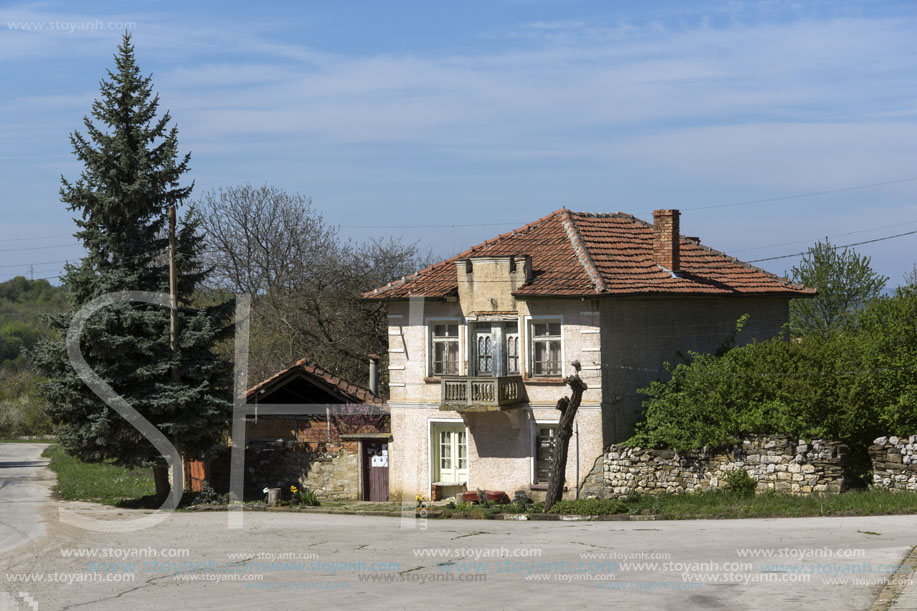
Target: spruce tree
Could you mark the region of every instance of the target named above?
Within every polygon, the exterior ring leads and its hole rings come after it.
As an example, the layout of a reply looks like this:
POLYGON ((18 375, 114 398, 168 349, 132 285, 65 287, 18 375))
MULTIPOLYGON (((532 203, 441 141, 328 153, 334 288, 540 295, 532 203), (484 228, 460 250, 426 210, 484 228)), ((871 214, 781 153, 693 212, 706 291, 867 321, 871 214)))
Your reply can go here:
MULTIPOLYGON (((100 84, 101 96, 92 104, 91 117, 84 117, 86 136, 75 131, 71 136, 74 154, 85 166, 79 178, 72 183, 62 176, 61 201, 80 216, 74 219, 79 229, 75 235, 83 244, 87 254, 78 265, 68 265, 62 278, 69 289, 70 311, 52 320, 60 333, 60 340, 44 343, 33 356, 49 380, 44 392, 61 442, 68 452, 86 461, 112 461, 127 466, 153 466, 157 476, 157 496, 168 492, 164 459, 134 427, 100 400, 78 377, 66 354, 66 330, 78 308, 97 298, 116 291, 169 292, 168 249, 168 208, 186 201, 194 185, 180 185, 191 156, 178 154, 177 131, 168 112, 157 118, 159 99, 152 91, 151 76, 143 77, 137 65, 130 36, 126 33, 115 57, 116 66, 100 84)), ((93 370, 170 440, 185 458, 198 456, 215 446, 228 426, 230 410, 230 364, 215 355, 213 347, 231 331, 229 304, 194 310, 191 302, 204 275, 199 263, 203 242, 190 210, 182 218, 177 236, 179 327, 179 356, 171 351, 169 309, 139 302, 111 304, 88 319, 81 336, 81 351, 93 370), (174 366, 180 372, 176 383, 170 374, 174 366)))

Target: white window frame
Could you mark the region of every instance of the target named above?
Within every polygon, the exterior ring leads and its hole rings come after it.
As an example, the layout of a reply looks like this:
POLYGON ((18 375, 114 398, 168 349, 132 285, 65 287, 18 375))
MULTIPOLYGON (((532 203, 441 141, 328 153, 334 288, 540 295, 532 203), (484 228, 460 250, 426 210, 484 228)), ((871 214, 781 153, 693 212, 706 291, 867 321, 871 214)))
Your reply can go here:
POLYGON ((471 479, 470 435, 469 430, 462 419, 428 419, 428 426, 427 440, 428 448, 428 489, 431 489, 434 482, 434 475, 436 471, 436 441, 433 436, 434 431, 438 427, 443 427, 464 428, 465 438, 466 459, 468 467, 468 483, 471 479))
POLYGON ((559 420, 553 421, 533 421, 531 431, 531 464, 530 485, 539 484, 536 481, 537 470, 538 430, 539 427, 553 427, 555 430, 555 440, 557 430, 559 427, 559 420))
POLYGON ((448 375, 463 375, 463 360, 462 355, 464 354, 463 331, 464 324, 461 317, 432 317, 425 320, 425 336, 426 366, 425 368, 427 377, 441 377, 442 374, 434 374, 433 369, 434 350, 433 343, 433 327, 437 324, 453 324, 457 325, 458 343, 458 361, 456 374, 445 374, 448 375))
POLYGON ((524 340, 526 360, 525 367, 525 373, 527 378, 536 379, 553 379, 555 376, 534 376, 534 346, 533 327, 536 322, 560 322, 560 327, 561 359, 560 378, 564 378, 566 374, 565 337, 565 328, 563 315, 534 315, 532 316, 525 316, 525 335, 524 340))

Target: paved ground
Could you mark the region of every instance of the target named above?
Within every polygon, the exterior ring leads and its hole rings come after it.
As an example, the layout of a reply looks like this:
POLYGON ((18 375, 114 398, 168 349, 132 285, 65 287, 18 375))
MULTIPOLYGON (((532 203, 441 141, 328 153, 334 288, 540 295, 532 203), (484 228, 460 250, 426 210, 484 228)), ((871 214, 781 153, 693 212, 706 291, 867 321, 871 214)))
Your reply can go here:
MULTIPOLYGON (((47 532, 0 556, 0 608, 46 609, 164 609, 335 608, 414 609, 433 605, 474 609, 591 609, 618 606, 629 609, 814 609, 869 610, 888 577, 917 542, 917 516, 708 521, 600 522, 424 521, 373 516, 246 512, 243 530, 227 528, 227 514, 182 512, 170 515, 161 524, 137 531, 100 533, 60 521, 61 506, 117 526, 118 521, 151 514, 80 503, 47 503, 42 512, 47 532)), ((909 599, 910 587, 899 599, 899 610, 909 599)))
POLYGON ((40 456, 47 444, 7 443, 0 443, 0 554, 16 547, 30 540, 44 535, 44 526, 39 519, 41 508, 49 501, 50 489, 54 482, 54 475, 44 468, 49 462, 40 456))

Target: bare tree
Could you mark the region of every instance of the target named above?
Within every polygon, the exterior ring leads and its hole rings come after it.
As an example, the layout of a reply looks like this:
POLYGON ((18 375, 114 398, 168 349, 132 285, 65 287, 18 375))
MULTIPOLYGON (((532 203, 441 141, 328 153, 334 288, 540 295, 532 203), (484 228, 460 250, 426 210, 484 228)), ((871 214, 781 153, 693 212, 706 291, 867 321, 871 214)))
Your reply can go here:
POLYGON ((387 349, 387 322, 380 304, 361 301, 360 294, 425 266, 430 257, 420 255, 417 246, 390 239, 380 239, 358 244, 342 239, 337 227, 327 225, 308 197, 288 194, 272 186, 255 187, 249 184, 221 189, 206 194, 195 208, 208 242, 207 256, 217 287, 254 296, 250 375, 259 380, 306 356, 345 378, 361 384, 367 379, 366 355, 370 353, 384 353, 387 349))
POLYGON ((577 360, 573 364, 576 374, 565 378, 565 382, 572 390, 571 397, 562 397, 557 403, 556 407, 561 413, 552 453, 549 481, 543 511, 548 512, 554 503, 562 498, 564 485, 569 443, 573 433, 573 426, 576 413, 581 403, 583 393, 588 388, 585 382, 579 377, 580 364, 577 360))

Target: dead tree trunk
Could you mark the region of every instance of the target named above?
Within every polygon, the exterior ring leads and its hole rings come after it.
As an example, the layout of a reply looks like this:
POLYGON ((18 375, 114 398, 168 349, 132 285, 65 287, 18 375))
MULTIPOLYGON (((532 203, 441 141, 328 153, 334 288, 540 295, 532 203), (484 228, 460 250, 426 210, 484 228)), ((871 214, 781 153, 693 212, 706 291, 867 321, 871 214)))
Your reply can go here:
POLYGON ((580 405, 583 393, 587 388, 586 383, 582 381, 578 374, 566 378, 564 382, 572 388, 572 397, 562 397, 557 403, 556 407, 561 413, 560 419, 554 443, 552 454, 549 482, 543 511, 548 512, 553 504, 562 498, 564 485, 569 441, 573 433, 573 426, 576 413, 580 405))
POLYGON ((155 494, 157 498, 163 500, 169 495, 171 488, 169 477, 169 465, 163 465, 156 463, 152 468, 155 486, 155 494))

